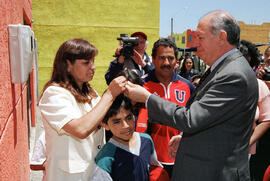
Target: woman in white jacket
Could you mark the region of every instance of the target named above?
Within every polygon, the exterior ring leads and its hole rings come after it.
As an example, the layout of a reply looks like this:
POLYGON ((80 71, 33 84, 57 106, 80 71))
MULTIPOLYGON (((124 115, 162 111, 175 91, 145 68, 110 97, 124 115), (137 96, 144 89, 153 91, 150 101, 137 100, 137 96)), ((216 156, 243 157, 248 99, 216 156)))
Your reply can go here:
POLYGON ((106 91, 100 99, 96 91, 92 88, 88 82, 92 80, 94 75, 95 70, 94 59, 98 52, 96 48, 86 40, 80 39, 73 39, 65 42, 59 48, 55 57, 51 79, 45 85, 40 99, 39 106, 41 111, 42 119, 44 125, 46 141, 46 171, 43 180, 48 181, 64 180, 65 181, 83 181, 88 177, 92 169, 94 162, 94 158, 105 142, 104 133, 104 129, 99 126, 103 118, 116 96, 124 90, 125 81, 125 77, 119 77, 113 80, 106 91))

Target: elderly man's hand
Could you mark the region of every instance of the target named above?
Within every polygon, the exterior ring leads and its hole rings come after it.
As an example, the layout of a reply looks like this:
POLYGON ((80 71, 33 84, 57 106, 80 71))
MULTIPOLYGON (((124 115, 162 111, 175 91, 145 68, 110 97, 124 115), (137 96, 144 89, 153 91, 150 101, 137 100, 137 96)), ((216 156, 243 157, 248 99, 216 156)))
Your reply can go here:
POLYGON ((128 97, 133 101, 136 102, 140 102, 145 103, 148 97, 151 95, 146 89, 139 85, 135 84, 132 83, 128 81, 125 87, 126 87, 126 90, 124 91, 124 95, 128 97))

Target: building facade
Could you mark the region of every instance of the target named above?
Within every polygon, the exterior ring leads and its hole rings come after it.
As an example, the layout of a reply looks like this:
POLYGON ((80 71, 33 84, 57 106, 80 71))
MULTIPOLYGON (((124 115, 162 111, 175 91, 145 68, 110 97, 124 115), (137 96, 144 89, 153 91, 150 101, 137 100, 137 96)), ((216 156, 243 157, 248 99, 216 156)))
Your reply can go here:
POLYGON ((177 34, 173 34, 173 39, 175 43, 178 48, 186 48, 187 46, 187 31, 185 31, 185 32, 177 34))
POLYGON ((197 38, 195 32, 195 31, 188 29, 187 32, 187 40, 186 47, 195 47, 197 42, 197 38))
POLYGON ((130 1, 121 0, 117 1, 105 0, 86 0, 74 1, 52 0, 43 1, 37 0, 32 0, 33 8, 33 14, 35 35, 38 41, 39 55, 39 89, 41 90, 50 77, 54 59, 57 50, 64 41, 74 38, 83 38, 89 41, 97 47, 99 51, 99 53, 95 60, 96 70, 94 78, 91 83, 100 95, 107 87, 104 76, 110 62, 115 58, 113 56, 117 47, 119 46, 119 42, 117 39, 121 33, 126 33, 130 36, 131 33, 138 31, 142 31, 147 34, 149 42, 147 52, 151 54, 152 45, 159 37, 160 2, 156 0, 142 0, 130 1))
POLYGON ((9 43, 8 25, 13 24, 19 24, 32 26, 32 9, 31 0, 0 0, 1 15, 0 34, 0 44, 1 42, 0 55, 1 59, 0 64, 0 105, 0 176, 1 181, 13 181, 21 180, 25 181, 29 179, 30 174, 29 169, 29 143, 30 127, 35 125, 35 107, 36 103, 35 88, 35 77, 32 72, 27 81, 23 83, 13 83, 11 76, 11 69, 9 51, 9 43))
MULTIPOLYGON (((240 21, 239 22, 241 29, 241 34, 240 39, 243 40, 247 40, 252 42, 256 44, 267 43, 269 43, 270 41, 270 22, 266 23, 262 23, 261 25, 249 24, 245 24, 244 22, 240 21)), ((259 46, 258 48, 262 53, 263 54, 265 49, 270 45, 266 45, 264 46, 259 46)))
MULTIPOLYGON (((247 24, 241 21, 238 21, 239 24, 241 29, 240 39, 242 40, 246 40, 251 41, 251 42, 256 44, 269 43, 270 41, 270 23, 262 23, 261 25, 247 24)), ((183 33, 175 34, 174 35, 173 34, 176 45, 180 48, 192 47, 196 46, 197 40, 196 41, 195 31, 189 29, 183 33)), ((268 45, 264 45, 266 46, 259 46, 258 48, 262 53, 263 54, 268 45)))

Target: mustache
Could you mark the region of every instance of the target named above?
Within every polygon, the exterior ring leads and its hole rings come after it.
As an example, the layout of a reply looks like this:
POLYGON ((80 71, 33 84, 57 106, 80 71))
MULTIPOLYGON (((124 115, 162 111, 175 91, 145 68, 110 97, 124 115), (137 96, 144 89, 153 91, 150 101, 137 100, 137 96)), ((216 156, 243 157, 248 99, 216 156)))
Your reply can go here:
POLYGON ((164 65, 159 68, 164 69, 165 69, 165 68, 170 70, 172 67, 169 65, 164 65))

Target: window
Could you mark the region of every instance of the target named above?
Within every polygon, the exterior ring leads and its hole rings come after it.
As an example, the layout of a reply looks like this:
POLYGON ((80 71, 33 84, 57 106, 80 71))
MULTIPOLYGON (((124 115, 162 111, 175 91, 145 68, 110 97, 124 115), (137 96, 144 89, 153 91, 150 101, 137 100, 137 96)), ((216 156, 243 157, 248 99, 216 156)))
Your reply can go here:
POLYGON ((182 36, 182 44, 185 44, 185 36, 182 36))
POLYGON ((190 42, 192 42, 192 35, 189 35, 188 40, 190 42))

